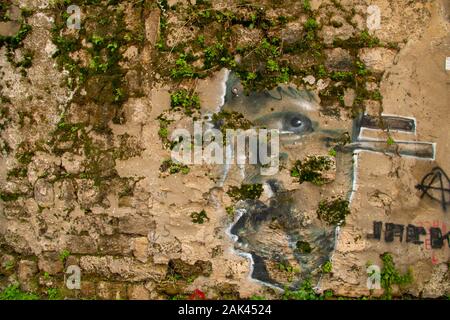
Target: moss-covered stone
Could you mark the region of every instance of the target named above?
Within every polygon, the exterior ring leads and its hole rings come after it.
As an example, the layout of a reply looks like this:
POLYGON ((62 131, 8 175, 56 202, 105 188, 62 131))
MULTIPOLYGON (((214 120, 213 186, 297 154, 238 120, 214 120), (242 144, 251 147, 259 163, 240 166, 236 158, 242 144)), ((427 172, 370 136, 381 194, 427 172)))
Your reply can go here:
POLYGON ((299 253, 304 254, 308 254, 312 252, 312 248, 310 244, 309 243, 305 241, 300 241, 300 240, 296 242, 296 249, 299 253))
POLYGON ((322 185, 330 181, 324 175, 328 170, 332 169, 334 163, 330 157, 326 156, 310 156, 303 161, 297 160, 291 170, 291 176, 297 178, 300 184, 306 181, 318 185, 322 185))
POLYGON ((318 218, 323 221, 330 225, 340 226, 345 224, 345 220, 346 216, 350 214, 349 201, 341 198, 335 198, 337 199, 324 200, 320 201, 317 211, 318 218))
POLYGON ((262 184, 244 184, 240 186, 242 187, 231 186, 227 193, 230 197, 236 201, 241 200, 245 200, 250 199, 254 200, 259 198, 263 192, 263 188, 262 184))

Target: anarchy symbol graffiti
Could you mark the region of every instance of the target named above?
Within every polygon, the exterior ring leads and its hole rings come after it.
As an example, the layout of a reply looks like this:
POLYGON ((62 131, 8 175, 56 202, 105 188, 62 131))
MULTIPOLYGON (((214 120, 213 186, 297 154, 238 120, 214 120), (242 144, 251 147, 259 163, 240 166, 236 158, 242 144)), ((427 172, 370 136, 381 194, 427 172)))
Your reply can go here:
POLYGON ((447 211, 447 207, 450 203, 450 180, 444 171, 440 167, 436 167, 422 179, 421 183, 415 187, 422 192, 421 198, 423 198, 425 195, 432 199, 441 203, 442 207, 445 212, 447 211))

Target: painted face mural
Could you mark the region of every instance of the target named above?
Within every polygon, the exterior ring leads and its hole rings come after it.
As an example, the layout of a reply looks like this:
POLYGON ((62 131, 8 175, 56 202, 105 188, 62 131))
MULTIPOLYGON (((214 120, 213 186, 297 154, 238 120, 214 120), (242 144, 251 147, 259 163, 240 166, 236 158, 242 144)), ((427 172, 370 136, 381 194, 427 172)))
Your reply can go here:
POLYGON ((365 140, 359 139, 361 128, 374 129, 386 128, 405 131, 414 132, 415 124, 413 120, 399 117, 384 116, 381 123, 366 115, 362 115, 354 120, 344 120, 323 116, 320 112, 321 107, 313 93, 284 85, 268 91, 246 95, 237 77, 231 73, 226 83, 226 91, 222 111, 242 113, 257 128, 277 129, 280 134, 280 169, 274 176, 262 175, 258 165, 248 165, 239 168, 235 166, 224 169, 223 180, 230 179, 239 180, 243 184, 263 184, 266 196, 256 200, 248 199, 237 202, 235 208, 238 214, 230 230, 231 235, 236 239, 235 248, 242 254, 252 258, 251 278, 280 287, 289 286, 296 288, 307 278, 315 284, 319 280, 323 266, 331 259, 339 229, 340 222, 334 223, 320 218, 318 214, 319 203, 337 201, 348 206, 353 190, 355 153, 360 150, 397 153, 403 155, 427 158, 432 158, 434 153, 433 145, 416 143, 397 142, 395 150, 383 141, 365 140), (298 178, 292 177, 291 166, 297 161, 306 161, 311 158, 320 159, 327 164, 320 181, 300 183, 298 178))

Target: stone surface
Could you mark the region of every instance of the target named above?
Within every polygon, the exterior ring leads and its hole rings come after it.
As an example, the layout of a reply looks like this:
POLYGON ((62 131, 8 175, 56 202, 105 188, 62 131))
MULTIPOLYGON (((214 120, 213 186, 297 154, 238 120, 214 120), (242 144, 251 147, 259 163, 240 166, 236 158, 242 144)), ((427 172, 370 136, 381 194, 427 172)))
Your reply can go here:
POLYGON ((35 199, 39 206, 42 207, 49 207, 53 205, 54 203, 54 193, 53 186, 47 181, 43 179, 38 179, 40 180, 37 180, 35 185, 34 190, 35 199))
POLYGON ((127 257, 121 258, 117 258, 110 256, 103 256, 99 257, 93 256, 83 256, 80 260, 80 266, 86 273, 91 274, 93 273, 98 274, 109 279, 113 277, 128 281, 142 281, 151 279, 157 281, 162 279, 165 275, 165 271, 166 267, 157 265, 137 263, 131 258, 127 257))
POLYGON ((0 258, 0 273, 6 275, 12 274, 15 270, 17 262, 14 256, 7 254, 3 254, 0 258))
POLYGON ((120 300, 127 299, 127 288, 126 284, 119 283, 103 282, 103 281, 98 283, 97 288, 97 295, 100 299, 107 300, 120 300))
POLYGON ((97 247, 96 243, 92 237, 86 236, 68 235, 63 238, 65 245, 65 246, 69 252, 76 254, 93 254, 97 252, 97 247))
POLYGON ((310 85, 314 85, 315 81, 316 80, 314 76, 310 75, 308 76, 303 78, 303 81, 308 84, 310 85))
POLYGON ((62 273, 64 268, 63 262, 62 262, 58 253, 56 252, 52 252, 54 253, 45 253, 40 256, 38 262, 39 269, 43 272, 47 273, 50 275, 56 275, 62 273))
POLYGON ((149 300, 150 296, 150 295, 148 291, 145 287, 144 285, 129 285, 128 288, 128 295, 129 299, 134 300, 149 300))
POLYGON ((33 283, 33 279, 36 274, 37 274, 38 270, 36 264, 36 262, 29 260, 21 260, 18 264, 18 272, 17 270, 18 279, 20 283, 21 289, 25 291, 30 291, 34 289, 35 289, 35 284, 33 283))
POLYGON ((76 155, 71 153, 64 153, 61 159, 62 161, 62 165, 67 172, 71 174, 77 174, 81 172, 82 172, 83 168, 82 163, 83 165, 84 158, 81 156, 76 155))
POLYGON ((0 22, 0 36, 9 37, 16 35, 20 29, 20 23, 16 21, 10 21, 6 22, 0 22))
POLYGON ((345 23, 342 27, 337 28, 333 26, 324 26, 320 33, 322 36, 325 44, 329 45, 333 44, 334 40, 338 39, 343 40, 347 40, 354 35, 355 30, 354 29, 350 24, 345 23))
POLYGON ((325 50, 326 59, 325 66, 331 71, 351 71, 354 66, 354 60, 349 51, 345 49, 339 48, 335 48, 333 49, 329 49, 325 50))
POLYGON ((96 284, 93 282, 83 279, 81 282, 80 287, 80 292, 83 297, 90 298, 95 298, 97 293, 96 288, 96 284))
POLYGON ((146 39, 152 47, 155 45, 159 35, 160 18, 160 14, 159 10, 152 10, 148 16, 145 21, 145 33, 146 39))
POLYGON ((154 229, 155 225, 154 219, 137 216, 130 216, 124 217, 119 219, 119 232, 126 234, 136 235, 140 235, 147 236, 150 231, 154 229))
MULTIPOLYGON (((358 0, 310 0, 318 26, 316 36, 304 29, 309 15, 302 1, 270 3, 265 11, 233 1, 211 1, 213 10, 233 12, 233 16, 215 16, 203 19, 189 1, 169 1, 170 10, 138 5, 132 1, 82 6, 84 18, 110 12, 99 29, 115 30, 116 12, 123 12, 123 33, 119 31, 120 49, 110 37, 100 57, 94 57, 91 28, 99 27, 97 19, 87 19, 82 31, 62 28, 59 40, 80 39, 80 45, 66 57, 54 55, 59 52, 52 33, 56 12, 47 0, 22 0, 19 7, 32 9, 24 21, 33 28, 16 48, 0 47, 0 288, 19 282, 22 290, 60 288, 64 297, 96 299, 169 299, 176 295, 188 295, 199 287, 210 298, 249 298, 256 294, 269 298, 280 298, 279 292, 251 279, 252 264, 236 250, 247 250, 253 243, 239 247, 229 235, 231 224, 249 212, 229 210, 234 203, 227 194, 230 187, 261 180, 265 192, 255 201, 261 207, 284 213, 257 229, 248 224, 252 239, 275 259, 266 265, 269 276, 288 285, 299 275, 282 266, 297 267, 292 242, 302 237, 317 238, 321 245, 313 248, 313 255, 325 247, 323 238, 335 236, 334 229, 324 230, 317 218, 317 204, 325 198, 351 195, 350 214, 331 245, 333 272, 320 276, 320 268, 302 273, 322 279, 311 284, 321 291, 328 289, 345 296, 382 295, 382 289, 370 293, 366 286, 368 262, 381 266, 380 253, 391 252, 401 273, 413 267, 414 283, 404 287, 394 286, 394 294, 428 298, 445 297, 449 292, 448 248, 429 250, 427 246, 395 241, 388 243, 367 238, 375 221, 420 225, 435 224, 448 231, 448 220, 439 203, 422 196, 415 186, 436 165, 448 173, 448 100, 448 76, 443 65, 448 49, 448 6, 445 1, 374 0, 370 4, 380 7, 382 25, 366 34, 369 2, 358 0), (290 88, 281 95, 273 95, 270 106, 261 104, 251 111, 244 102, 237 110, 272 127, 284 128, 293 124, 285 111, 309 116, 313 130, 307 134, 283 135, 283 162, 273 184, 272 178, 255 176, 252 166, 231 167, 225 180, 221 166, 192 165, 188 174, 160 174, 161 161, 171 158, 171 148, 163 146, 160 114, 169 119, 168 136, 178 127, 192 129, 192 117, 170 110, 170 94, 182 88, 199 93, 202 115, 217 112, 224 102, 226 70, 221 67, 236 62, 238 69, 267 74, 267 58, 276 56, 280 67, 290 68, 290 88), (386 152, 340 152, 336 146, 335 168, 325 174, 330 183, 320 186, 295 181, 290 174, 291 161, 311 155, 327 155, 346 131, 350 136, 355 108, 362 106, 369 115, 389 114, 415 118, 416 133, 390 132, 394 141, 429 142, 435 143, 435 160, 399 156, 396 143, 386 152), (196 76, 171 80, 173 68, 203 68, 206 49, 217 45, 217 35, 222 35, 231 59, 196 76), (64 290, 63 271, 71 264, 82 267, 81 290, 64 290), (106 53, 116 50, 123 56, 118 64, 104 73, 106 53), (332 72, 352 72, 358 82, 332 80, 332 72), (209 219, 201 224, 192 222, 192 212, 206 211, 209 219), (371 74, 354 74, 359 60, 367 67, 371 74), (263 38, 281 40, 268 48, 261 48, 263 38), (191 24, 191 18, 212 21, 207 27, 191 24), (70 73, 88 69, 85 82, 70 73), (295 195, 289 201, 279 201, 278 192, 295 195), (61 250, 71 251, 64 265, 60 258, 61 250), (295 230, 291 238, 281 231, 284 226, 295 230), (33 54, 29 68, 24 57, 33 54), (348 41, 341 49, 336 40, 348 41), (354 99, 368 94, 362 103, 354 99), (308 102, 299 104, 292 96, 308 102), (283 211, 291 200, 295 205, 283 211), (370 43, 376 36, 380 43, 370 43), (362 38, 368 43, 354 43, 362 38), (204 44, 198 39, 204 34, 204 44)), ((0 21, 0 36, 14 36, 20 28, 21 9, 13 5, 7 21, 0 21)), ((366 138, 387 141, 386 131, 364 130, 366 138)), ((283 73, 274 71, 267 80, 282 81, 283 73)))
POLYGON ((148 260, 149 252, 149 242, 147 238, 148 237, 140 237, 142 238, 137 238, 133 239, 132 245, 133 247, 133 254, 136 258, 138 260, 142 262, 146 262, 148 260))
POLYGON ((383 48, 364 48, 359 51, 359 57, 363 63, 367 66, 368 69, 374 72, 380 73, 384 72, 387 68, 391 67, 394 61, 396 55, 396 51, 391 49, 383 48))
POLYGON ((350 107, 352 106, 354 101, 356 97, 356 93, 354 89, 349 88, 344 91, 344 104, 346 107, 350 107))

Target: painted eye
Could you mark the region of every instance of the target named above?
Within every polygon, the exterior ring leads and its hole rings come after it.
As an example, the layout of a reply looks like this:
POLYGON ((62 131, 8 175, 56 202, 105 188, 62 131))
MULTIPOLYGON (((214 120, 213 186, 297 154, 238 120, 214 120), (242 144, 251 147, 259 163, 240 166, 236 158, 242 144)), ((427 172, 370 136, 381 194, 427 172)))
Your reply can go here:
POLYGON ((291 126, 294 127, 298 127, 302 126, 303 122, 300 118, 296 117, 293 117, 290 122, 291 122, 291 126))
POLYGON ((299 113, 298 113, 289 112, 284 115, 283 120, 283 131, 287 131, 298 134, 304 134, 309 133, 313 131, 312 123, 310 119, 304 115, 299 113))
POLYGON ((302 135, 310 133, 313 131, 313 125, 311 120, 305 115, 298 112, 287 111, 283 112, 276 112, 256 119, 252 122, 260 127, 264 127, 268 129, 278 129, 282 133, 287 133, 291 134, 302 135))

